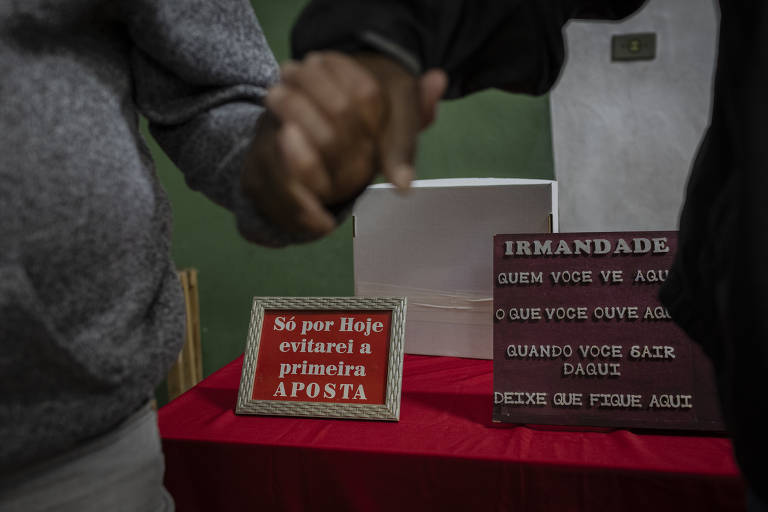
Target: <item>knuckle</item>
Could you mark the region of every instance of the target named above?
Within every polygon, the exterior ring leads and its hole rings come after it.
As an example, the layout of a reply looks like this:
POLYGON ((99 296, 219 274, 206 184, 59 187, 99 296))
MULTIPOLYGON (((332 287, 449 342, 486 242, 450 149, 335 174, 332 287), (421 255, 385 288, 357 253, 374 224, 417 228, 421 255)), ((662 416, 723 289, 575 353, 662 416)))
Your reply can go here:
POLYGON ((354 59, 343 53, 339 51, 334 50, 330 50, 324 53, 326 58, 330 63, 336 65, 345 66, 354 65, 354 59))
POLYGON ((317 160, 311 159, 307 159, 300 163, 298 161, 293 169, 294 175, 294 179, 318 198, 325 198, 330 192, 332 184, 330 176, 326 172, 324 166, 320 164, 317 160))
POLYGON ((300 179, 304 179, 316 173, 320 170, 320 163, 314 154, 303 153, 294 157, 293 167, 295 172, 300 179))
POLYGON ((309 52, 306 56, 304 60, 305 64, 309 67, 315 68, 316 67, 322 66, 325 59, 325 57, 323 53, 315 51, 309 52))
POLYGON ((347 96, 338 96, 329 107, 331 114, 335 117, 343 118, 347 116, 353 109, 352 103, 347 96))
POLYGON ((276 109, 283 106, 288 99, 289 94, 285 87, 281 85, 276 85, 268 90, 267 94, 265 98, 265 102, 268 107, 272 109, 276 109))
POLYGON ((381 97, 381 90, 377 82, 373 78, 367 77, 364 80, 363 78, 355 89, 355 96, 358 102, 367 104, 379 101, 381 97))
POLYGON ((330 127, 326 130, 318 130, 315 135, 316 140, 315 141, 317 147, 321 153, 326 153, 332 150, 336 147, 339 138, 334 128, 330 127))
POLYGON ((333 189, 333 183, 330 177, 324 173, 316 175, 312 188, 318 198, 322 200, 331 196, 333 189))
POLYGON ((294 77, 295 77, 301 66, 293 60, 290 60, 283 63, 280 68, 281 73, 281 77, 285 80, 289 80, 294 77))

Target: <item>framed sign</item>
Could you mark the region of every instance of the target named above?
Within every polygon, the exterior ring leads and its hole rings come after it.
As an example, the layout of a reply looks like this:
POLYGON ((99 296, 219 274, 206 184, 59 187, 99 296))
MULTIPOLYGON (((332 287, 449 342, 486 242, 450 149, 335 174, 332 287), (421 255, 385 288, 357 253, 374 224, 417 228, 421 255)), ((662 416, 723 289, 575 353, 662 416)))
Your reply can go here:
POLYGON ((253 414, 384 420, 399 420, 406 306, 406 298, 256 297, 253 304, 236 410, 236 414, 253 414))
POLYGON ((593 233, 497 235, 494 239, 494 420, 519 423, 716 431, 723 431, 711 362, 673 321, 658 299, 658 292, 667 277, 677 243, 677 232, 631 232, 627 233, 593 233))

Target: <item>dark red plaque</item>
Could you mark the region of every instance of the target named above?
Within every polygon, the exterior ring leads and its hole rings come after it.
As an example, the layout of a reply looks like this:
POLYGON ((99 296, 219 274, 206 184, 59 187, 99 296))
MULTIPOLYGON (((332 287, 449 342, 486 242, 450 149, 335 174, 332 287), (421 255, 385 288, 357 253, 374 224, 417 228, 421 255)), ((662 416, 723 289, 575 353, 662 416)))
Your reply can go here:
POLYGON ((723 431, 710 362, 701 351, 672 321, 656 297, 674 258, 677 232, 630 232, 626 233, 592 233, 496 235, 494 239, 494 420, 516 423, 723 431))

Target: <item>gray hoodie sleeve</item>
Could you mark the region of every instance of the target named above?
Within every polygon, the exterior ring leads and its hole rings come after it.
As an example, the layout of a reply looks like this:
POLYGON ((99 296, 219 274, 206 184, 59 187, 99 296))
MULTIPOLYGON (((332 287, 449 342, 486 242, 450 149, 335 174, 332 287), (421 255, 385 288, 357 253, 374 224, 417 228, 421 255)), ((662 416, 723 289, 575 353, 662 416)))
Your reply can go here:
POLYGON ((278 67, 248 0, 125 0, 119 17, 126 24, 133 46, 131 61, 136 103, 141 113, 148 118, 152 134, 171 159, 182 171, 189 186, 235 213, 239 230, 250 241, 276 246, 308 240, 308 237, 285 234, 261 216, 256 206, 240 190, 240 173, 245 153, 251 141, 257 120, 263 111, 262 103, 268 87, 278 80, 278 67))

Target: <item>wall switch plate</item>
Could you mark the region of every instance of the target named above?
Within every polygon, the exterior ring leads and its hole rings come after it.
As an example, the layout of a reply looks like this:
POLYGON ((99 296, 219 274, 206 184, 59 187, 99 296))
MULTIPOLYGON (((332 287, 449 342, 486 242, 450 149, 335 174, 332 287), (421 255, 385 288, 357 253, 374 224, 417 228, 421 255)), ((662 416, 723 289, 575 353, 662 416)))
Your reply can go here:
POLYGON ((611 41, 611 61, 617 61, 648 60, 654 60, 656 53, 656 33, 638 33, 636 34, 614 35, 611 41))

